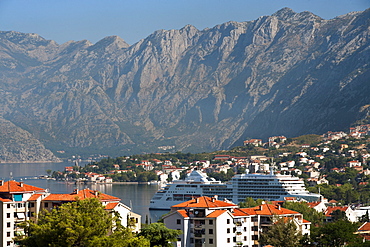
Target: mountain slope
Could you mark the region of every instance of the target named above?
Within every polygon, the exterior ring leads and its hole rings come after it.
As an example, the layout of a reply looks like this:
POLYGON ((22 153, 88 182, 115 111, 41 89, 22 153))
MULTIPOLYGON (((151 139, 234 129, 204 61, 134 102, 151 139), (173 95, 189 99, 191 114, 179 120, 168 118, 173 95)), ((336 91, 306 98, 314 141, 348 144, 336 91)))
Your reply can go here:
POLYGON ((0 32, 0 70, 2 77, 0 88, 2 110, 0 114, 7 120, 28 131, 54 151, 58 149, 86 151, 100 151, 118 155, 128 152, 156 152, 158 146, 175 146, 176 150, 197 152, 225 148, 239 144, 246 137, 265 137, 278 134, 293 136, 309 133, 321 133, 328 130, 346 129, 361 117, 360 108, 369 104, 369 62, 370 10, 348 14, 331 20, 325 20, 309 12, 296 13, 290 9, 285 8, 270 16, 264 16, 254 21, 238 23, 229 22, 201 31, 190 25, 178 30, 160 30, 131 46, 116 36, 108 37, 93 45, 89 41, 69 42, 61 45, 45 40, 37 35, 12 32, 0 32))

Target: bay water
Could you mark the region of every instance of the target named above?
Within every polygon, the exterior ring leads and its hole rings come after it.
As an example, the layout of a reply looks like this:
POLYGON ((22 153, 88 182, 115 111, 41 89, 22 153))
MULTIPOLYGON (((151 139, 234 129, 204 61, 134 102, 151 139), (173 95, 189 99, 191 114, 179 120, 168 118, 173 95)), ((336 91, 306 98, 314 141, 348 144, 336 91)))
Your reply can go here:
POLYGON ((76 189, 82 189, 87 188, 100 191, 103 193, 111 195, 120 198, 121 202, 132 208, 132 211, 141 215, 142 217, 142 223, 145 223, 146 219, 150 222, 154 223, 164 214, 168 211, 158 210, 149 210, 149 204, 152 197, 158 189, 158 185, 138 184, 76 184, 73 182, 61 181, 42 179, 36 179, 40 175, 46 175, 46 170, 59 171, 64 171, 65 166, 73 166, 75 163, 63 162, 60 163, 0 163, 0 179, 7 181, 11 179, 42 188, 47 189, 52 193, 57 194, 61 193, 63 194, 72 193, 76 189))

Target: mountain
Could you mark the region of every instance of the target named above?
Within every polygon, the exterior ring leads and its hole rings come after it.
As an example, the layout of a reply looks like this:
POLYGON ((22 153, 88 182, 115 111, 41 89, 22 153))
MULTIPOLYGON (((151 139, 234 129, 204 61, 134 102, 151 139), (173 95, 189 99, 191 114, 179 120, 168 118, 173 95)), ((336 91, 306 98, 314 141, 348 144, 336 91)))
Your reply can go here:
POLYGON ((65 150, 67 154, 100 152, 112 155, 122 155, 130 153, 166 151, 200 152, 228 148, 234 145, 240 145, 246 137, 265 138, 271 135, 294 136, 311 133, 322 133, 329 130, 344 130, 365 116, 363 110, 370 102, 370 9, 360 12, 353 12, 327 21, 309 12, 297 13, 287 7, 269 16, 264 16, 249 22, 229 22, 202 30, 188 25, 179 30, 159 30, 131 46, 117 36, 107 37, 95 44, 85 40, 60 44, 43 38, 38 35, 13 32, 0 32, 0 117, 26 131, 52 151, 65 150))

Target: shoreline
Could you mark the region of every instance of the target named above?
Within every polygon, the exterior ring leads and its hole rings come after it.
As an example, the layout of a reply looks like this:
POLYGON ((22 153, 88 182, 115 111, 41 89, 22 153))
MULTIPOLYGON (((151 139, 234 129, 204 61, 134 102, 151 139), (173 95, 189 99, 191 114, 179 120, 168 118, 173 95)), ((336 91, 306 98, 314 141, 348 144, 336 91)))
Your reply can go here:
POLYGON ((33 164, 40 163, 60 163, 64 162, 63 160, 55 161, 5 161, 1 160, 0 162, 0 166, 2 164, 25 164, 29 163, 33 164))

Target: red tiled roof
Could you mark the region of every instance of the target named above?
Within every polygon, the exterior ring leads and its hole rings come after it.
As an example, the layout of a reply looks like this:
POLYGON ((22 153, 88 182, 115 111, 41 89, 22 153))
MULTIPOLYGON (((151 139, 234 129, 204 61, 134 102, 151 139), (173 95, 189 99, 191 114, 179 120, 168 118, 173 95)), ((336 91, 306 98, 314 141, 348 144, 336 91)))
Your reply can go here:
POLYGON ((331 215, 334 211, 339 210, 344 212, 349 208, 345 206, 330 206, 328 207, 327 208, 325 212, 325 216, 331 216, 331 215))
POLYGON ((34 194, 27 200, 30 201, 34 201, 38 199, 42 194, 34 194))
POLYGON ((112 210, 120 203, 117 202, 115 203, 108 203, 105 207, 106 210, 112 210))
POLYGON ((5 202, 12 202, 12 200, 8 199, 0 198, 0 201, 5 202))
POLYGON ((370 222, 367 222, 363 224, 358 230, 359 231, 370 231, 370 222))
POLYGON ((307 205, 312 208, 313 208, 321 203, 322 202, 307 202, 307 205))
POLYGON ((184 209, 180 210, 177 210, 178 213, 184 218, 185 218, 189 217, 186 211, 187 210, 182 210, 184 209))
POLYGON ((43 201, 76 201, 77 198, 81 200, 89 198, 97 198, 102 201, 120 201, 120 198, 112 196, 102 193, 98 191, 87 189, 83 189, 85 190, 74 191, 73 193, 67 194, 50 194, 50 195, 43 199, 43 201))
POLYGON ((234 209, 233 215, 236 216, 246 216, 250 215, 249 213, 239 208, 235 208, 237 209, 234 209))
POLYGON ((2 186, 0 186, 0 193, 21 193, 39 191, 45 192, 45 189, 26 184, 22 182, 17 182, 13 180, 9 181, 4 182, 2 186))
MULTIPOLYGON (((262 205, 251 208, 240 208, 239 210, 248 215, 282 215, 299 214, 298 212, 284 208, 283 208, 278 205, 266 204, 262 204, 262 205)), ((237 214, 241 214, 240 212, 237 214)), ((234 213, 236 211, 235 209, 234 213)))
POLYGON ((170 208, 234 208, 238 206, 235 204, 229 203, 224 201, 216 200, 213 198, 203 196, 175 205, 170 208))
POLYGON ((216 218, 223 214, 224 213, 228 211, 226 210, 216 210, 214 211, 205 217, 210 218, 216 218))

